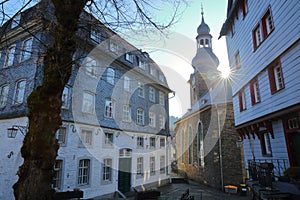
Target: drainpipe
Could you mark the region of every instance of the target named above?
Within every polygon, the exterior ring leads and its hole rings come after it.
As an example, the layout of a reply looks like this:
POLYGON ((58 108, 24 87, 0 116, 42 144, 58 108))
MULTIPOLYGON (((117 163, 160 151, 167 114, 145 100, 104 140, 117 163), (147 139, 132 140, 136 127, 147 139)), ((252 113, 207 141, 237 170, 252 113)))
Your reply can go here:
POLYGON ((217 110, 217 114, 218 128, 219 144, 219 152, 220 166, 220 170, 221 186, 221 190, 224 191, 224 182, 223 171, 222 156, 222 148, 221 133, 220 120, 218 106, 216 105, 217 110))

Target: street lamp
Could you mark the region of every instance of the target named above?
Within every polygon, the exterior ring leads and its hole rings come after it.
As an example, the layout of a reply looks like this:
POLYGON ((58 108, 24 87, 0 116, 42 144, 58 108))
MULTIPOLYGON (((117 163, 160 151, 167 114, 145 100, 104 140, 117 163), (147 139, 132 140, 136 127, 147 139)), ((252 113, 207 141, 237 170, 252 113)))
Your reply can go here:
POLYGON ((7 137, 10 138, 15 138, 17 134, 18 130, 20 131, 23 136, 25 136, 27 132, 28 128, 27 126, 23 126, 13 125, 12 127, 7 129, 7 137))

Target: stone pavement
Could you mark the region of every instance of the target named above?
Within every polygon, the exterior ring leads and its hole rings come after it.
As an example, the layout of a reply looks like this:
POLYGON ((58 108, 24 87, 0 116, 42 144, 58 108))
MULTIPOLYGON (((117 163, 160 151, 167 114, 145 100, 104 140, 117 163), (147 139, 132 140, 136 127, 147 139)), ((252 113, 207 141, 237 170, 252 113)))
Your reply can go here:
MULTIPOLYGON (((187 189, 189 189, 190 195, 194 196, 194 200, 249 200, 250 198, 249 193, 248 196, 241 196, 234 194, 228 194, 207 186, 201 185, 197 183, 190 181, 189 180, 189 184, 185 183, 175 183, 166 185, 158 188, 158 189, 161 193, 159 200, 180 200, 181 195, 186 192, 187 189)), ((105 196, 107 197, 94 198, 94 200, 104 200, 115 199, 113 198, 105 196)), ((134 197, 129 197, 128 200, 134 200, 134 197)), ((116 199, 123 199, 121 198, 115 198, 116 199)))
POLYGON ((183 183, 171 184, 158 188, 159 191, 161 191, 161 195, 160 199, 163 200, 173 200, 180 199, 181 196, 188 188, 189 190, 190 195, 194 196, 194 200, 249 200, 251 196, 241 196, 234 194, 228 194, 210 187, 198 184, 189 180, 189 184, 183 183))

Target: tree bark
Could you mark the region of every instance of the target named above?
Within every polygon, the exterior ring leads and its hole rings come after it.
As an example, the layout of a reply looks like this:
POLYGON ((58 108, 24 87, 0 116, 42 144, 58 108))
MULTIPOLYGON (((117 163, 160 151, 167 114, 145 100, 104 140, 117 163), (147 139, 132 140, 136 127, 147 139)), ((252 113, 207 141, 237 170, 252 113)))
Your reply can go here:
POLYGON ((19 178, 16 184, 13 186, 15 198, 18 200, 53 199, 53 195, 55 191, 51 188, 53 177, 53 168, 56 158, 59 145, 54 135, 62 123, 60 115, 61 111, 61 97, 64 87, 68 81, 72 71, 72 59, 73 55, 76 50, 76 43, 75 39, 78 26, 79 17, 82 12, 87 0, 52 0, 55 10, 56 23, 54 33, 54 41, 52 46, 47 48, 46 54, 44 58, 44 77, 42 85, 36 88, 30 95, 27 100, 29 112, 28 116, 29 120, 29 129, 24 139, 21 151, 24 162, 19 169, 18 174, 19 178))

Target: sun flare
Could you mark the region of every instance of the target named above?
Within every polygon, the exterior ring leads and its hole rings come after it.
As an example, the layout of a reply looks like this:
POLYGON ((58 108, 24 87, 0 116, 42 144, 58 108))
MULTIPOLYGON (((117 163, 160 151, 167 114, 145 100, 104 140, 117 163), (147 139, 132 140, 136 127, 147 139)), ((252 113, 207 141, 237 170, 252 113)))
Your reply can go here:
POLYGON ((226 68, 222 68, 221 71, 221 77, 224 79, 228 79, 230 77, 231 71, 229 67, 224 67, 226 68))

